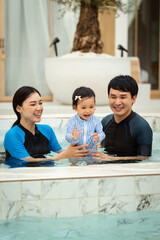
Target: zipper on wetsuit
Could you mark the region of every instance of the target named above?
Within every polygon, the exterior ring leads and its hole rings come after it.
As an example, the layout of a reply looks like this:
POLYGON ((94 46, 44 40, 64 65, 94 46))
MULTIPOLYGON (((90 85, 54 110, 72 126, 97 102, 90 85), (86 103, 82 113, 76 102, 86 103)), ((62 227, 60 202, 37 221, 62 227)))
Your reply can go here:
POLYGON ((85 120, 84 123, 84 144, 86 144, 86 139, 87 133, 86 135, 87 131, 87 125, 85 120))

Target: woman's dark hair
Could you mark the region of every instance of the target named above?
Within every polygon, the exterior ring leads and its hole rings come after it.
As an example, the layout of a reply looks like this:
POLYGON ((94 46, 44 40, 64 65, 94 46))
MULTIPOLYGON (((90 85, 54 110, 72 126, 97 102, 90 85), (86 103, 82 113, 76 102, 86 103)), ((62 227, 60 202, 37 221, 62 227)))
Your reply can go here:
POLYGON ((138 85, 135 79, 128 75, 119 75, 121 76, 117 76, 110 81, 108 85, 108 96, 110 92, 110 90, 111 88, 115 90, 118 90, 124 92, 130 92, 132 99, 133 97, 134 96, 138 94, 138 85))
POLYGON ((39 95, 40 97, 41 95, 38 90, 33 87, 28 86, 24 86, 20 88, 15 92, 15 93, 13 97, 12 103, 13 109, 16 115, 17 115, 17 119, 12 126, 12 127, 20 123, 20 117, 21 117, 19 112, 16 109, 18 105, 21 106, 22 106, 23 102, 33 93, 37 92, 39 95))
POLYGON ((95 94, 93 90, 91 88, 82 86, 78 88, 73 92, 72 99, 72 104, 73 108, 75 106, 77 107, 78 100, 84 98, 89 98, 94 97, 94 101, 95 99, 95 94))

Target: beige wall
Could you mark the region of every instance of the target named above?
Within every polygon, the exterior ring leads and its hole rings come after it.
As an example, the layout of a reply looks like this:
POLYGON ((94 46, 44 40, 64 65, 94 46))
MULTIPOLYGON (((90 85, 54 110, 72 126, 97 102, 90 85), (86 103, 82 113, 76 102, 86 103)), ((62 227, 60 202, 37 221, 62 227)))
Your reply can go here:
POLYGON ((113 11, 105 11, 107 12, 99 13, 99 19, 101 34, 101 39, 103 42, 104 43, 103 52, 107 54, 114 55, 115 55, 115 15, 113 11))

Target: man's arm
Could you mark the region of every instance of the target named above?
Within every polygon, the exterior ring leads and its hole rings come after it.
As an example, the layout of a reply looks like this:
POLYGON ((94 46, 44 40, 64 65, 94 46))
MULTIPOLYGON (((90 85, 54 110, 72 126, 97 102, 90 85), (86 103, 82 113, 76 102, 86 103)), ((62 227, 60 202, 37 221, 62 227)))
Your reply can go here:
POLYGON ((100 161, 104 161, 108 162, 113 161, 125 160, 123 161, 132 160, 142 160, 150 158, 147 156, 123 156, 125 157, 121 156, 111 156, 105 153, 103 153, 98 151, 94 151, 92 154, 93 159, 100 161))

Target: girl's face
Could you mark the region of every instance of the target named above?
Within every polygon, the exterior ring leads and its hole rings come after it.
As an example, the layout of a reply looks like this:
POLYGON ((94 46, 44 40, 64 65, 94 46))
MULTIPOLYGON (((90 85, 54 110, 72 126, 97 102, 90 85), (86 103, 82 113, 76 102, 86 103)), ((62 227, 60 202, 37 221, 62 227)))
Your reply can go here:
POLYGON ((42 102, 41 97, 37 92, 34 92, 23 102, 22 106, 20 106, 18 105, 16 109, 20 113, 21 117, 21 121, 20 122, 25 124, 26 123, 32 123, 39 122, 41 121, 41 117, 43 110, 43 106, 42 102))
POLYGON ((89 98, 83 98, 80 100, 78 100, 77 105, 78 106, 74 106, 74 110, 77 111, 78 114, 80 118, 84 120, 88 120, 94 113, 95 109, 95 98, 93 97, 89 98))

